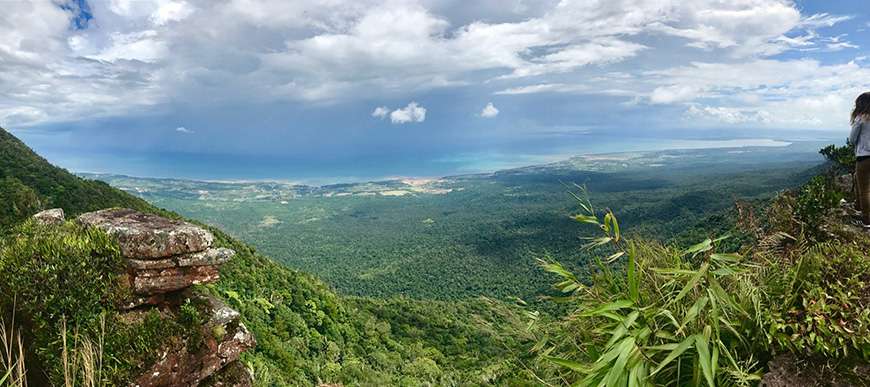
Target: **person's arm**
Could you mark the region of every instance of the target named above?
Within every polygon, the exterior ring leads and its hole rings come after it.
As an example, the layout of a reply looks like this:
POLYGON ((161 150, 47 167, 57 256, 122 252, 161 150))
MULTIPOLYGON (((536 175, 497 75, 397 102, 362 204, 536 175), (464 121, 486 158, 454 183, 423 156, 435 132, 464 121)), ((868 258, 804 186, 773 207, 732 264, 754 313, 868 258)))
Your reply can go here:
POLYGON ((852 124, 852 126, 849 138, 849 143, 852 145, 856 145, 862 130, 863 124, 863 120, 859 119, 852 124))

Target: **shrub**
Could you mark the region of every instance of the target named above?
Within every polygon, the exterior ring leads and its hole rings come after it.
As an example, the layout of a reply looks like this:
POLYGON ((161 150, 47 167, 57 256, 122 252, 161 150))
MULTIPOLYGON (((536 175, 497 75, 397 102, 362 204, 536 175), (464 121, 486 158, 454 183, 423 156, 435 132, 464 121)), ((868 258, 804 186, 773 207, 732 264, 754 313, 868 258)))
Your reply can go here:
POLYGON ((794 210, 798 219, 806 225, 806 230, 811 234, 818 236, 822 233, 821 226, 824 222, 830 210, 836 207, 843 198, 843 194, 834 188, 831 177, 827 175, 817 175, 801 188, 797 196, 794 210))
MULTIPOLYGON (((172 337, 184 331, 172 317, 153 311, 140 316, 120 318, 114 305, 125 293, 118 279, 123 264, 118 247, 106 234, 98 230, 84 228, 72 222, 55 225, 40 225, 29 220, 14 229, 11 234, 0 242, 0 304, 7 316, 15 313, 16 323, 28 339, 26 350, 33 355, 35 362, 28 365, 30 375, 46 375, 49 380, 40 382, 60 385, 69 380, 69 361, 77 358, 79 345, 101 343, 102 383, 123 384, 141 367, 151 362, 158 353, 157 349, 172 337)), ((72 381, 82 381, 88 374, 75 373, 72 381)))
POLYGON ((870 260, 853 246, 838 242, 818 244, 802 254, 793 265, 780 266, 776 264, 763 281, 768 299, 766 303, 770 308, 766 323, 768 340, 779 348, 784 348, 803 356, 822 356, 835 358, 861 357, 870 361, 870 260))
MULTIPOLYGON (((599 259, 589 287, 557 262, 540 262, 544 269, 559 276, 562 280, 554 286, 566 296, 562 300, 576 304, 576 310, 567 317, 567 335, 583 337, 570 339, 570 345, 538 343, 548 360, 572 371, 565 379, 576 379, 577 385, 593 385, 706 384, 712 386, 722 383, 746 385, 758 380, 758 367, 751 357, 753 342, 750 338, 756 327, 748 320, 746 274, 749 267, 741 255, 716 253, 715 248, 719 240, 706 240, 682 252, 653 242, 626 240, 622 235, 615 215, 608 211, 599 216, 587 200, 577 195, 583 213, 573 217, 578 221, 595 225, 603 232, 602 236, 590 240, 586 247, 607 249, 604 259, 599 259)), ((557 337, 552 343, 565 342, 564 337, 557 337)))
POLYGON ((0 178, 0 203, 4 203, 0 208, 0 230, 7 228, 23 220, 39 211, 41 206, 39 198, 35 191, 17 179, 12 177, 0 178))
POLYGON ((831 144, 821 149, 819 153, 825 157, 825 159, 832 163, 836 171, 841 172, 850 172, 854 171, 856 160, 854 145, 849 144, 842 146, 838 146, 831 144))

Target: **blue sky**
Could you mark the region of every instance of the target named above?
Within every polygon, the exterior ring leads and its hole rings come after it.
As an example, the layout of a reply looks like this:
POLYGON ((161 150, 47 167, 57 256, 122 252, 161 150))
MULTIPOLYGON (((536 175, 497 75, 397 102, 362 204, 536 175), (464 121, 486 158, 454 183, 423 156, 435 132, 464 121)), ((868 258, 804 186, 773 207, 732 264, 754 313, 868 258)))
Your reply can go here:
POLYGON ((662 147, 681 139, 777 138, 845 138, 849 110, 856 94, 870 89, 870 7, 863 1, 713 0, 559 1, 363 0, 287 1, 224 0, 220 1, 168 0, 54 1, 6 2, 0 18, 0 123, 56 163, 74 170, 207 178, 355 178, 380 176, 445 174, 512 164, 542 161, 574 153, 662 147))

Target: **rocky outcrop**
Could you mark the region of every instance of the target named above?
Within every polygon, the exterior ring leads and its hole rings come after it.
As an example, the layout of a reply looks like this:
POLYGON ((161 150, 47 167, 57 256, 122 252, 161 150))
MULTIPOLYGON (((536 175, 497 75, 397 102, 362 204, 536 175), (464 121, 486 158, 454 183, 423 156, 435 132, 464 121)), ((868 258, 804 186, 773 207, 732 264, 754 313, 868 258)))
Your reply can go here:
POLYGON ((109 209, 83 214, 76 219, 81 225, 101 229, 117 241, 127 269, 121 274, 128 287, 130 296, 118 306, 131 321, 154 307, 165 313, 178 315, 182 305, 194 305, 199 316, 203 316, 202 323, 185 337, 170 341, 170 345, 161 349, 159 358, 129 385, 139 387, 178 386, 200 386, 207 379, 211 385, 234 386, 252 386, 252 376, 239 361, 240 354, 256 346, 254 337, 241 321, 239 313, 212 296, 198 293, 190 288, 194 285, 214 282, 219 279, 219 267, 235 255, 234 250, 212 247, 215 238, 210 232, 193 224, 127 209, 109 209), (224 384, 212 384, 213 380, 224 384))
POLYGON ((116 238, 124 256, 136 259, 156 259, 203 251, 210 247, 214 239, 211 233, 199 227, 189 223, 140 212, 130 209, 108 209, 84 214, 77 218, 80 223, 102 229, 110 235, 116 238))
POLYGON ((201 384, 201 386, 206 387, 252 387, 253 376, 248 368, 244 367, 241 363, 235 362, 225 367, 215 374, 205 380, 201 384))
POLYGON ((219 279, 218 267, 231 259, 234 254, 232 250, 224 248, 211 248, 214 238, 212 234, 204 229, 189 223, 127 209, 110 209, 84 214, 78 217, 78 222, 84 225, 101 229, 117 240, 128 267, 128 280, 130 289, 134 297, 125 307, 129 308, 148 303, 159 302, 164 294, 184 289, 196 284, 213 282, 219 279))
POLYGON ((59 208, 45 210, 33 215, 34 220, 39 223, 44 224, 59 224, 65 222, 65 217, 63 209, 59 208))
MULTIPOLYGON (((180 345, 166 349, 148 371, 143 373, 132 385, 139 386, 200 386, 204 380, 213 376, 228 366, 245 368, 238 360, 242 352, 254 347, 256 343, 252 334, 239 320, 239 313, 211 296, 193 295, 185 299, 192 301, 208 319, 200 328, 199 336, 201 340, 195 343, 185 342, 180 345)), ((251 385, 250 374, 246 372, 235 377, 236 385, 251 385)), ((227 380, 226 374, 222 380, 227 380)))

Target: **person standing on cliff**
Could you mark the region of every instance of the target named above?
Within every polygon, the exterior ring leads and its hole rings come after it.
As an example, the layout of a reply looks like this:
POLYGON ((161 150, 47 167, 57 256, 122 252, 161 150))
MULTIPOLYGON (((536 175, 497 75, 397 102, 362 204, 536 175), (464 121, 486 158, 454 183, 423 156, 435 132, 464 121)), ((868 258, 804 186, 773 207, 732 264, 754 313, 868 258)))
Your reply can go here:
POLYGON ((855 106, 851 114, 851 132, 849 138, 849 143, 854 146, 856 158, 855 173, 856 189, 857 187, 856 207, 861 211, 863 225, 865 229, 870 229, 870 92, 865 92, 856 99, 855 106))

